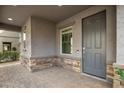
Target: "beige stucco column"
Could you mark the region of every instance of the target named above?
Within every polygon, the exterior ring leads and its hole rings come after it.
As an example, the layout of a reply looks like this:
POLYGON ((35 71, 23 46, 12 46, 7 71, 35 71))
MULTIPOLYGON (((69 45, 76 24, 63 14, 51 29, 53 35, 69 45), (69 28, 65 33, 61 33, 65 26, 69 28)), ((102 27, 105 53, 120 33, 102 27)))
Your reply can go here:
POLYGON ((116 63, 122 65, 124 65, 124 7, 122 4, 121 6, 117 6, 117 33, 116 31, 117 37, 117 44, 116 42, 117 48, 117 57, 116 55, 117 59, 116 63))
MULTIPOLYGON (((117 6, 116 9, 117 11, 116 12, 117 16, 116 14, 117 18, 116 16, 117 20, 116 18, 117 22, 116 20, 117 24, 116 22, 117 26, 116 33, 117 38, 116 41, 117 39, 116 44, 116 63, 114 64, 114 68, 117 67, 123 70, 124 70, 124 7, 122 4, 121 6, 117 6)), ((121 84, 122 81, 119 77, 115 72, 115 71, 114 69, 114 74, 113 87, 124 87, 124 85, 121 84)))

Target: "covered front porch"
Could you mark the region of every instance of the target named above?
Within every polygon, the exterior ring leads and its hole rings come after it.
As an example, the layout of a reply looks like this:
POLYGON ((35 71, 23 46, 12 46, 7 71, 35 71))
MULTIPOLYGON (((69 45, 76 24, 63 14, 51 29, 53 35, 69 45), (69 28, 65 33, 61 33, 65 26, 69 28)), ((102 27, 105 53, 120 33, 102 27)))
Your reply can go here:
MULTIPOLYGON (((22 28, 20 32, 21 32, 20 59, 19 64, 15 65, 8 66, 4 66, 0 68, 0 76, 4 78, 0 78, 0 87, 124 87, 121 85, 121 81, 118 76, 115 72, 115 66, 123 70, 123 62, 124 58, 123 47, 123 42, 124 38, 123 33, 123 15, 124 6, 75 6, 75 8, 72 6, 62 6, 58 8, 58 6, 16 6, 18 7, 13 7, 15 10, 14 14, 19 16, 18 9, 28 15, 20 18, 16 17, 16 21, 12 23, 10 21, 9 25, 16 25, 22 28), (74 13, 70 17, 68 13, 76 12, 72 9, 74 8, 77 11, 81 12, 74 13), (48 11, 56 11, 56 13, 51 13, 48 11), (59 15, 62 10, 63 16, 59 15), (29 13, 25 12, 26 9, 30 12, 29 13), (42 10, 47 10, 47 12, 41 11, 42 10), (34 13, 34 14, 38 16, 30 15, 34 13), (49 16, 50 13, 53 16, 49 16), (21 19, 21 21, 17 20, 21 19), (82 8, 82 10, 79 9, 82 8)), ((8 14, 12 6, 2 6, 3 15, 3 19, 6 14, 8 14)), ((4 19, 0 21, 7 23, 4 19)))

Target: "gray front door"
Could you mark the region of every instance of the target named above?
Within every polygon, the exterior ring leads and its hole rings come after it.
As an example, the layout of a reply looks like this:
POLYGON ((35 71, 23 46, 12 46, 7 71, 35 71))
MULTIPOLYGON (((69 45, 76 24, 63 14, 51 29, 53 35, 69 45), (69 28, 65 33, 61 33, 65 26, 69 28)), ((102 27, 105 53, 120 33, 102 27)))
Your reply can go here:
POLYGON ((105 31, 106 25, 105 27, 106 22, 105 19, 106 21, 106 14, 105 12, 101 12, 101 13, 96 14, 88 17, 82 20, 83 28, 83 33, 82 37, 83 35, 82 41, 83 39, 83 52, 82 50, 83 58, 83 72, 93 75, 103 78, 107 77, 106 76, 106 66, 105 49, 105 31))

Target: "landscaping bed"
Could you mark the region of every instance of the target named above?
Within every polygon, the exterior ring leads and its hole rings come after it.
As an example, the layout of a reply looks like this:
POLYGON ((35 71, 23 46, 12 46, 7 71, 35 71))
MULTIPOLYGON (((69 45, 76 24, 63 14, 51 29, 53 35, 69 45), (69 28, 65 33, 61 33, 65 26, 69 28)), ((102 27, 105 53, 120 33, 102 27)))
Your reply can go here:
POLYGON ((15 51, 7 51, 5 52, 0 52, 0 63, 10 62, 19 60, 19 52, 15 51))

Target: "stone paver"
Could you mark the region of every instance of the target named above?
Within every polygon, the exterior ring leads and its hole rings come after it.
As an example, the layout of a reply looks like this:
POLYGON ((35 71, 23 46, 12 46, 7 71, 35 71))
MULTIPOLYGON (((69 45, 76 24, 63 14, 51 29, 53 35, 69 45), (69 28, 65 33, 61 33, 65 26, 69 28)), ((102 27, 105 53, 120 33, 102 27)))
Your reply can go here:
POLYGON ((97 80, 86 76, 80 76, 80 74, 76 72, 71 71, 60 67, 52 67, 48 69, 45 69, 41 71, 33 72, 34 73, 29 72, 26 68, 19 64, 14 65, 1 67, 0 68, 0 87, 7 87, 14 88, 12 87, 18 88, 22 88, 20 87, 27 88, 84 88, 86 87, 91 88, 95 87, 99 88, 100 87, 102 88, 107 87, 111 87, 110 85, 102 81, 97 80))

